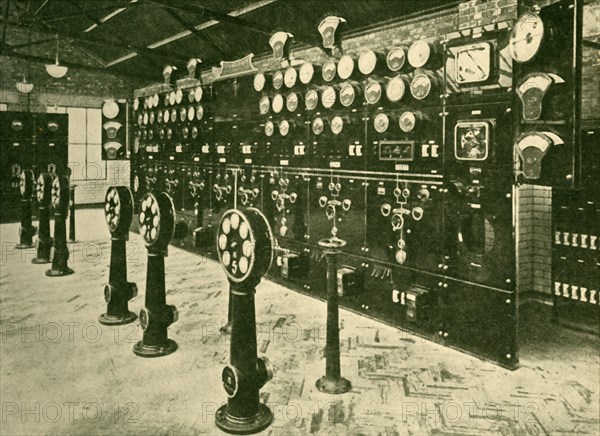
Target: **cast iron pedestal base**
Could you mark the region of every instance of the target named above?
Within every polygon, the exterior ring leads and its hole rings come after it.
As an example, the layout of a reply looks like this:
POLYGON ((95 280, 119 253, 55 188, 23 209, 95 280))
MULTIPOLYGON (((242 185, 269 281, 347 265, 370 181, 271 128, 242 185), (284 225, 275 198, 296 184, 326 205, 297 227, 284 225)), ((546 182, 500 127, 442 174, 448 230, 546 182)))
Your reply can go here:
POLYGON ((64 268, 66 269, 59 270, 51 269, 46 271, 46 276, 52 277, 56 277, 69 275, 75 273, 73 272, 75 271, 68 267, 64 268))
POLYGON ((177 343, 171 339, 167 339, 166 343, 161 346, 157 345, 147 345, 143 344, 143 341, 139 341, 133 348, 135 354, 141 357, 159 357, 163 356, 168 355, 176 351, 178 347, 177 343))
POLYGON ((32 264, 44 264, 51 263, 51 259, 47 258, 35 258, 31 260, 32 264))
POLYGON ((342 377, 338 379, 329 379, 325 376, 316 381, 316 386, 319 391, 330 394, 342 394, 348 392, 353 388, 350 381, 342 377))
POLYGON ((248 418, 239 418, 233 417, 227 414, 227 405, 221 406, 217 411, 215 417, 215 422, 218 428, 230 434, 252 434, 257 433, 269 427, 273 420, 273 415, 269 407, 264 404, 260 403, 258 413, 254 417, 248 418))
POLYGON ((28 243, 24 244, 19 244, 15 247, 18 249, 27 249, 35 247, 35 244, 33 243, 28 243))
POLYGON ((105 314, 100 315, 99 319, 99 323, 105 325, 120 325, 127 324, 136 320, 138 315, 130 311, 125 315, 121 316, 111 316, 105 313, 105 314))

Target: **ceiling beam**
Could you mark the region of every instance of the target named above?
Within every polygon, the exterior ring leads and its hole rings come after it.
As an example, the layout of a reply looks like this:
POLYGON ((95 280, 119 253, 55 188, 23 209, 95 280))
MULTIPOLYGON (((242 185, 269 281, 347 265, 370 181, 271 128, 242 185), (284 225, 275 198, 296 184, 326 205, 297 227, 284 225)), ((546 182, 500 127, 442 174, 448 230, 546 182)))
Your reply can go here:
POLYGON ((55 42, 56 38, 48 38, 46 39, 38 40, 20 44, 15 44, 10 46, 13 50, 18 48, 22 48, 30 46, 38 45, 47 43, 51 42, 55 42))
MULTIPOLYGON (((91 8, 84 10, 88 13, 103 12, 107 10, 114 10, 116 6, 116 8, 127 6, 134 6, 140 3, 136 3, 120 2, 115 1, 111 4, 106 6, 95 8, 91 8)), ((84 13, 80 12, 68 13, 42 17, 42 21, 47 22, 56 21, 74 18, 84 16, 84 13)))

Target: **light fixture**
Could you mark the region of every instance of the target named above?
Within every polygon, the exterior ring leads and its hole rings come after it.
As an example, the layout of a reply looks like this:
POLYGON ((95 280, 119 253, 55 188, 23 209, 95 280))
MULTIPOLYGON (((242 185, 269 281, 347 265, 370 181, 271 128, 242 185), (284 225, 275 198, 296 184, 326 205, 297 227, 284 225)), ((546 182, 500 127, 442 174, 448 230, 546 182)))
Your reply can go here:
POLYGON ((34 85, 31 83, 27 82, 26 76, 24 74, 23 76, 23 80, 19 82, 16 83, 16 87, 19 92, 26 94, 30 93, 33 89, 34 85))
POLYGON ((59 79, 66 75, 68 71, 68 67, 63 66, 59 65, 59 52, 58 39, 58 35, 56 35, 56 56, 54 64, 46 64, 45 67, 47 72, 51 77, 59 79))

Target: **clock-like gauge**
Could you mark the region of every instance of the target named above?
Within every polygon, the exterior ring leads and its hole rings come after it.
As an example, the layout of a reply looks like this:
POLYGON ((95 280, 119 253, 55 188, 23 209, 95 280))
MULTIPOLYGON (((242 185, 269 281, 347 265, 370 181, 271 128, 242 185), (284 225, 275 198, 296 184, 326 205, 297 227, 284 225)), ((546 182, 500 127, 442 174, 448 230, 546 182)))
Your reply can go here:
POLYGON ((264 132, 265 130, 265 135, 269 137, 273 136, 274 130, 274 126, 273 122, 269 120, 265 124, 264 132))
POLYGON ((551 75, 544 73, 537 72, 529 74, 523 78, 517 89, 517 94, 521 100, 523 109, 522 114, 523 119, 530 121, 539 119, 542 113, 544 96, 553 83, 562 83, 565 81, 556 74, 551 75))
POLYGON ((334 88, 330 86, 328 86, 322 91, 321 98, 321 102, 324 108, 330 109, 335 104, 336 100, 336 93, 334 88))
POLYGON ((424 74, 418 74, 414 76, 410 86, 411 94, 414 98, 418 100, 422 100, 428 97, 432 90, 432 83, 431 79, 428 75, 424 74))
POLYGON ((159 105, 159 97, 157 93, 155 93, 152 98, 153 100, 153 106, 156 107, 159 105))
POLYGON ((516 22, 511 32, 509 43, 509 49, 512 57, 516 62, 523 63, 530 61, 538 52, 544 37, 544 24, 540 16, 534 13, 524 13, 516 22))
POLYGON ((200 102, 202 100, 203 94, 203 90, 201 86, 197 86, 194 91, 194 98, 196 102, 200 102))
POLYGON ((149 114, 149 124, 154 124, 155 118, 154 110, 153 112, 152 110, 149 114))
POLYGON ((284 106, 284 100, 282 94, 278 94, 273 97, 272 106, 274 113, 280 113, 282 110, 284 106))
POLYGON ((160 130, 159 128, 159 137, 162 141, 165 137, 165 131, 162 127, 160 130))
POLYGON ((433 52, 431 44, 425 41, 421 40, 419 41, 415 41, 409 48, 407 57, 409 64, 415 68, 421 68, 425 66, 431 60, 433 52))
POLYGON ((146 97, 146 101, 145 108, 148 109, 152 108, 153 106, 153 98, 151 97, 146 97))
POLYGON ((190 106, 187 111, 187 117, 188 121, 193 121, 195 117, 195 110, 193 106, 190 106))
POLYGON ((356 92, 355 88, 352 84, 348 83, 343 83, 340 89, 340 101, 343 106, 347 107, 351 106, 354 102, 356 97, 356 92))
POLYGON ((315 110, 318 104, 318 95, 316 90, 309 90, 306 95, 305 100, 305 106, 307 110, 315 110))
POLYGON ((157 118, 157 122, 162 124, 163 122, 163 113, 160 109, 157 113, 156 118, 157 118))
POLYGON ((458 48, 456 52, 455 73, 455 79, 458 84, 467 84, 484 82, 490 78, 492 66, 492 54, 493 52, 491 43, 487 42, 472 44, 458 48))
POLYGON ((139 216, 140 234, 142 236, 147 247, 155 247, 161 249, 166 249, 173 235, 174 230, 175 210, 171 197, 165 193, 161 193, 157 195, 150 193, 146 193, 142 199, 139 216))
POLYGON ((389 51, 386 57, 386 62, 389 70, 396 72, 402 70, 406 63, 406 50, 402 47, 392 47, 389 51))
POLYGON ((182 102, 183 98, 183 93, 181 89, 177 89, 175 96, 176 99, 176 103, 179 104, 182 102))
POLYGON ((279 131, 281 136, 287 136, 290 130, 290 125, 288 121, 286 120, 282 120, 279 124, 279 131))
POLYGON ((359 71, 364 75, 368 75, 373 73, 378 65, 378 57, 376 53, 372 50, 368 50, 361 53, 359 57, 358 64, 359 71))
POLYGON ((389 118, 386 114, 382 113, 380 113, 375 117, 374 122, 374 126, 375 130, 379 133, 383 133, 386 132, 389 126, 389 118))
POLYGON ((182 130, 182 135, 183 139, 188 139, 189 135, 189 131, 188 127, 184 127, 182 130))
POLYGON ((171 118, 171 122, 176 122, 177 120, 177 110, 174 108, 172 108, 170 116, 171 118))
POLYGON ((198 104, 196 108, 196 119, 199 120, 199 121, 203 119, 204 115, 204 109, 202 105, 200 104, 198 104))
POLYGON ((187 118, 187 110, 183 107, 181 107, 179 113, 179 118, 181 122, 185 121, 187 118))
POLYGON ((168 123, 170 120, 170 111, 167 109, 165 109, 163 113, 163 119, 165 123, 168 123))
POLYGON ((293 67, 289 67, 285 72, 284 77, 284 83, 287 88, 292 88, 296 84, 298 76, 298 74, 297 70, 293 67))
POLYGON ((386 86, 386 93, 387 99, 391 102, 395 103, 399 101, 404 97, 406 90, 406 84, 403 78, 398 76, 389 81, 386 86))
POLYGON ((143 124, 146 125, 148 124, 149 118, 148 112, 145 111, 143 115, 143 124))
POLYGON ((164 99, 163 102, 164 106, 168 106, 170 104, 169 95, 168 93, 164 95, 164 99))
POLYGON ((273 76, 273 85, 274 89, 278 90, 282 88, 284 81, 284 76, 282 72, 280 71, 276 71, 273 76))
POLYGON ((332 60, 328 60, 323 64, 322 69, 322 74, 323 80, 327 81, 328 82, 332 81, 335 77, 336 71, 337 70, 335 62, 332 60))
POLYGON ((148 132, 148 138, 149 140, 153 140, 154 131, 153 129, 149 129, 148 132))
POLYGON ((344 125, 344 121, 340 116, 336 116, 332 119, 331 124, 331 130, 334 135, 337 135, 341 133, 343 129, 344 125))
POLYGON ((172 139, 173 133, 172 129, 170 128, 168 128, 166 132, 166 135, 168 140, 172 139))
POLYGON ((138 116, 138 123, 136 124, 141 125, 142 125, 143 121, 143 115, 140 113, 138 116))
POLYGON ((263 90, 266 84, 266 78, 265 76, 261 71, 254 76, 254 87, 255 91, 259 92, 263 90))
POLYGON ((175 105, 176 101, 176 95, 175 91, 171 91, 169 94, 169 105, 175 105))
POLYGON ((198 137, 199 133, 199 131, 197 127, 195 125, 192 129, 191 133, 192 139, 196 139, 198 137))
POLYGON ((313 120, 312 125, 312 130, 315 135, 319 135, 323 132, 324 126, 324 122, 322 118, 318 117, 313 120))
POLYGON ((262 97, 259 103, 259 110, 261 115, 264 115, 268 113, 270 108, 270 104, 269 97, 265 96, 263 97, 262 97))
POLYGON ((399 120, 399 126, 402 131, 406 133, 413 131, 416 125, 417 119, 414 113, 410 111, 405 111, 400 115, 399 120))
POLYGON ((136 97, 133 101, 133 110, 136 111, 138 110, 139 106, 139 99, 137 98, 136 97))
POLYGON ((312 80, 315 74, 315 69, 312 63, 308 62, 305 62, 301 67, 299 73, 299 78, 301 83, 306 84, 310 83, 312 80))
POLYGON ((344 55, 339 61, 337 67, 337 71, 338 75, 342 80, 346 80, 351 77, 354 71, 355 67, 355 62, 352 57, 348 55, 344 55))
POLYGON ((189 103, 193 103, 195 99, 194 95, 194 91, 192 88, 188 93, 188 101, 189 103))
POLYGON ((377 81, 370 80, 367 84, 365 88, 365 97, 368 104, 374 104, 378 103, 381 97, 382 93, 382 89, 381 84, 377 81))
POLYGON ((291 92, 286 98, 286 107, 289 112, 295 112, 299 106, 299 102, 300 98, 297 93, 293 92, 291 92))

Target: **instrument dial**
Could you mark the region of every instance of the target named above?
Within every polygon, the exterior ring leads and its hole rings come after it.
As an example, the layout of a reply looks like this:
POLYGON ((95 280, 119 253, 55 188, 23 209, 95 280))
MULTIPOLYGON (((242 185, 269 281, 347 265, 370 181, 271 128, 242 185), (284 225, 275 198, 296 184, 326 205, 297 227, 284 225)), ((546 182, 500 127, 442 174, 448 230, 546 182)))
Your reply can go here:
POLYGON ((431 78, 424 74, 415 75, 411 83, 410 90, 411 88, 411 94, 414 98, 418 100, 422 100, 429 96, 432 89, 432 85, 431 78))
POLYGON ((297 70, 293 67, 289 67, 286 71, 284 77, 284 83, 287 88, 291 88, 296 84, 298 75, 297 70))
POLYGON ((272 108, 275 113, 279 113, 282 111, 284 104, 283 96, 280 94, 278 94, 273 97, 272 108))
POLYGON ((313 119, 312 128, 314 134, 316 135, 320 135, 323 131, 324 127, 324 123, 321 117, 313 119))
POLYGON ((356 92, 354 87, 350 83, 346 83, 341 86, 340 93, 340 101, 343 106, 348 107, 352 105, 354 101, 356 96, 356 92))
POLYGON ((293 112, 297 110, 299 102, 299 98, 297 93, 293 92, 287 96, 286 101, 286 107, 288 111, 293 112))
POLYGON ((390 80, 386 86, 386 95, 389 101, 394 103, 400 101, 403 97, 405 93, 406 89, 406 85, 404 81, 401 77, 396 77, 390 80))
POLYGON ((365 88, 365 94, 366 100, 368 104, 376 104, 380 100, 382 93, 382 88, 380 83, 376 81, 370 81, 365 88))
POLYGON ((282 137, 283 136, 287 136, 289 132, 290 128, 289 122, 286 120, 282 120, 279 124, 279 131, 282 137))
POLYGON ((512 29, 509 43, 509 47, 512 58, 517 62, 522 63, 530 61, 538 52, 544 36, 544 24, 540 16, 534 13, 527 13, 522 15, 512 29))
POLYGON ((386 132, 389 126, 389 118, 386 114, 382 113, 380 113, 375 117, 374 122, 374 126, 375 130, 379 133, 383 133, 386 132))
POLYGON ((455 72, 455 79, 457 83, 462 84, 476 83, 485 81, 490 77, 492 64, 492 46, 488 41, 483 43, 473 44, 458 48, 456 53, 455 72))
POLYGON ((391 71, 398 71, 402 69, 405 64, 406 60, 406 53, 403 47, 393 47, 388 53, 386 58, 386 62, 388 67, 391 71))
POLYGON ((371 50, 366 51, 362 52, 359 58, 358 64, 359 70, 363 75, 368 75, 374 72, 377 65, 377 56, 375 52, 371 50))
POLYGON ((269 112, 270 104, 269 98, 266 96, 265 96, 261 98, 259 105, 259 110, 261 115, 264 115, 268 113, 269 112))
POLYGON ((255 91, 259 92, 263 90, 265 86, 266 82, 266 78, 264 74, 262 73, 257 73, 254 78, 254 87, 255 91))
POLYGON ((274 73, 273 78, 273 87, 277 90, 281 89, 283 85, 284 79, 283 73, 280 71, 278 71, 274 73))
POLYGON ((343 80, 349 79, 354 71, 355 63, 354 59, 348 55, 344 55, 338 63, 337 68, 337 72, 339 77, 343 80))
POLYGON ((400 129, 404 132, 407 133, 412 132, 415 127, 416 123, 416 119, 415 115, 411 112, 410 111, 406 111, 400 115, 399 122, 400 129))
POLYGON ((307 110, 313 110, 317 107, 318 101, 318 95, 316 90, 309 90, 306 95, 305 104, 307 110))
POLYGON ((307 62, 305 62, 301 67, 300 69, 299 76, 301 83, 306 84, 310 83, 314 76, 314 67, 311 63, 307 62))
POLYGON ((331 124, 331 130, 333 134, 337 135, 342 132, 344 126, 344 122, 342 118, 339 116, 337 116, 332 119, 331 124))
POLYGON ((425 41, 415 41, 410 47, 408 53, 408 60, 410 64, 415 68, 420 68, 426 65, 430 59, 432 52, 430 44, 425 41))
POLYGON ((332 107, 335 104, 336 100, 336 93, 334 88, 329 86, 323 90, 321 97, 321 102, 324 107, 328 109, 332 107))
POLYGON ((324 63, 322 69, 322 76, 324 80, 328 82, 334 79, 335 78, 336 70, 336 65, 334 61, 333 60, 329 60, 324 63))
POLYGON ((270 137, 273 135, 274 131, 274 125, 272 121, 267 121, 265 124, 265 135, 269 137, 270 137))

